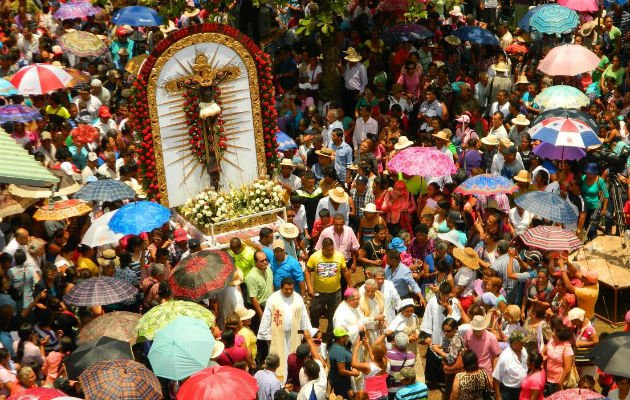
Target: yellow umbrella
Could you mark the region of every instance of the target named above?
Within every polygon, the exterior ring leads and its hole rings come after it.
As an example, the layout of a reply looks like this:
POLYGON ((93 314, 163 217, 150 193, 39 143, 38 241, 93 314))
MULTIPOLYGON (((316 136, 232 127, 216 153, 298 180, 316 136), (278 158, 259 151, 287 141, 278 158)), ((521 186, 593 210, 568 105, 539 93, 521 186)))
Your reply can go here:
POLYGON ((92 207, 89 205, 76 199, 72 199, 54 203, 43 207, 37 210, 33 216, 34 219, 40 221, 57 221, 79 216, 84 215, 92 211, 92 207))
POLYGON ((125 68, 126 71, 133 75, 137 75, 142 65, 148 56, 147 54, 142 54, 132 58, 126 63, 125 68))
POLYGON ((60 39, 60 44, 63 49, 79 57, 97 57, 107 52, 108 49, 105 43, 98 37, 90 32, 74 30, 61 36, 60 39))
POLYGON ((17 185, 13 184, 9 185, 8 190, 10 194, 24 198, 35 199, 64 196, 68 196, 77 192, 82 187, 75 180, 63 171, 54 169, 47 170, 60 179, 57 191, 53 192, 54 188, 37 187, 25 185, 17 185))

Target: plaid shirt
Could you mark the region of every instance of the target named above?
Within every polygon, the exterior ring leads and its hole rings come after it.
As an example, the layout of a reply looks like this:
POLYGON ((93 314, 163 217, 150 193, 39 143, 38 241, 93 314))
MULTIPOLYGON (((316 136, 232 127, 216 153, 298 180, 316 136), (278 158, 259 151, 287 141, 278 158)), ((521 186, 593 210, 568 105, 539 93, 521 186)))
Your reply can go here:
POLYGON ((361 194, 357 192, 356 187, 350 190, 350 194, 354 202, 357 217, 362 219, 363 213, 362 208, 364 208, 366 204, 370 203, 374 203, 375 198, 371 190, 366 190, 365 193, 361 194))

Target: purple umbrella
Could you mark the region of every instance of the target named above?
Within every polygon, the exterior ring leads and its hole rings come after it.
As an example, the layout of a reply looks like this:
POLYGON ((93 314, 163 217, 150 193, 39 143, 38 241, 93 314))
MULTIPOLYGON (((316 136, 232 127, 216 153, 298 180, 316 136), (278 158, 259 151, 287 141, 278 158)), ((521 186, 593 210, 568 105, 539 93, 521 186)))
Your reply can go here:
POLYGON ((539 157, 548 159, 553 160, 577 160, 582 158, 586 155, 585 151, 581 148, 577 147, 563 146, 556 146, 550 143, 546 142, 542 142, 533 149, 533 153, 539 157))
POLYGON ((58 10, 54 13, 54 17, 58 20, 75 19, 97 14, 101 9, 93 6, 89 3, 81 1, 73 1, 61 5, 58 10))
POLYGON ((0 123, 11 122, 28 122, 42 119, 41 115, 36 109, 22 105, 18 104, 13 104, 0 107, 0 123))

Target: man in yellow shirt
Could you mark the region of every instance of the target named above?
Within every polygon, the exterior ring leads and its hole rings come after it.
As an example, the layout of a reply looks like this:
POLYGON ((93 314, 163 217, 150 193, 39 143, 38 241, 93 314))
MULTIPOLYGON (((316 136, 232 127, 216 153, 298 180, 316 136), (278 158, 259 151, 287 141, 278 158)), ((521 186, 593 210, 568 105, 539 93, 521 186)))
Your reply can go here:
POLYGON ((575 294, 577 301, 577 306, 585 311, 585 317, 591 320, 594 318, 595 311, 595 307, 598 297, 599 292, 598 275, 596 271, 578 269, 574 264, 569 261, 565 254, 559 260, 559 264, 562 271, 562 277, 564 285, 569 293, 575 294), (584 285, 581 287, 577 287, 572 284, 569 275, 579 277, 584 285), (566 263, 567 268, 563 268, 566 263))
POLYGON ((310 311, 310 318, 314 326, 318 326, 321 314, 325 311, 325 316, 328 321, 327 331, 332 332, 332 322, 334 313, 336 309, 341 302, 341 275, 342 273, 347 283, 348 287, 353 287, 349 270, 347 269, 345 259, 342 253, 335 250, 333 240, 329 238, 325 238, 322 242, 322 249, 312 254, 308 260, 305 274, 308 293, 313 299, 310 311), (314 276, 310 277, 313 271, 314 276))
POLYGON ((235 237, 230 240, 230 246, 228 250, 228 254, 234 258, 235 266, 239 268, 243 274, 243 277, 246 278, 250 270, 255 267, 254 256, 255 251, 250 247, 245 244, 243 244, 239 238, 235 237))

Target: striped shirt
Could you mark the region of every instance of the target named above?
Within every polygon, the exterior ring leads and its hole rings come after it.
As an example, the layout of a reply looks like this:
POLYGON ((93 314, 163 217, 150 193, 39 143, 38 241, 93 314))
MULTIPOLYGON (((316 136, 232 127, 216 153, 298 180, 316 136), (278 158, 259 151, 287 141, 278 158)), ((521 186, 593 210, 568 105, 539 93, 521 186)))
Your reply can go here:
MULTIPOLYGON (((387 350, 387 357, 390 362, 390 368, 389 375, 395 378, 395 374, 399 372, 404 367, 414 367, 415 363, 415 356, 413 352, 409 351, 405 352, 396 349, 392 350, 387 350)), ((399 380, 395 380, 393 384, 389 388, 390 393, 396 392, 402 385, 399 380)))

